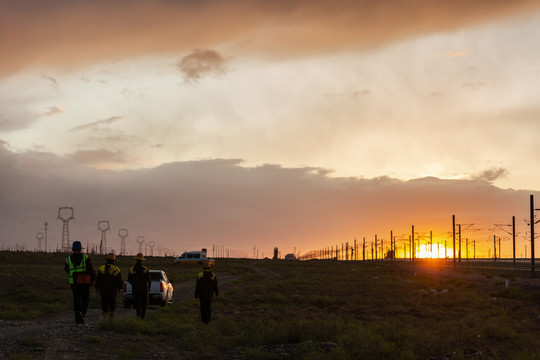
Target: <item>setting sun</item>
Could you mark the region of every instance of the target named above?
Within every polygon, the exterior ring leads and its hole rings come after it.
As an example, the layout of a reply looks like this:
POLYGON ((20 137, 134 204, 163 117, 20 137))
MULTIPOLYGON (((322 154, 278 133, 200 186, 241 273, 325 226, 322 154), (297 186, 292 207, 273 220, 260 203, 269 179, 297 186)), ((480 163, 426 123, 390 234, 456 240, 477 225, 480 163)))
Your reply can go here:
POLYGON ((416 254, 415 253, 416 258, 444 258, 453 252, 451 249, 447 249, 445 254, 444 245, 434 243, 431 247, 429 244, 422 245, 418 248, 416 254))

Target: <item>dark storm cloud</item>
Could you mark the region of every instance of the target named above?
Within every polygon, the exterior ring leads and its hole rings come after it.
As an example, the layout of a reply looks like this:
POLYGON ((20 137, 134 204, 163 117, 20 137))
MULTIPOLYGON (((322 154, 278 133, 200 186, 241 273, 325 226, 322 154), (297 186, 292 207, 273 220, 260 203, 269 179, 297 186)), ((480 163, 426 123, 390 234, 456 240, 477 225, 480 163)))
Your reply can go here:
POLYGON ((178 62, 177 67, 186 82, 196 82, 202 78, 208 76, 220 76, 226 73, 225 61, 219 53, 213 50, 205 49, 195 49, 189 55, 185 56, 178 62))
MULTIPOLYGON (((412 223, 418 231, 448 231, 453 213, 459 220, 477 224, 499 222, 513 215, 527 218, 529 192, 499 189, 484 181, 501 175, 501 170, 485 171, 482 179, 458 180, 443 180, 435 178, 422 178, 404 182, 387 177, 369 179, 328 177, 324 169, 304 168, 285 168, 275 165, 243 168, 241 160, 212 160, 169 163, 155 168, 121 171, 97 170, 78 165, 72 157, 87 157, 88 161, 121 159, 121 155, 105 151, 78 153, 66 158, 39 152, 13 153, 0 145, 0 165, 3 175, 0 179, 0 204, 26 222, 24 226, 12 223, 11 219, 0 216, 0 242, 24 242, 35 238, 35 233, 46 220, 54 224, 58 206, 73 206, 76 214, 76 224, 71 237, 96 244, 99 240, 96 228, 98 220, 110 220, 112 233, 126 227, 132 236, 127 248, 135 248, 134 240, 138 234, 160 245, 180 251, 218 244, 235 249, 249 249, 256 243, 259 250, 266 246, 268 255, 275 245, 287 252, 294 246, 303 251, 379 234, 381 238, 392 229, 395 234, 408 232, 412 223)), ((50 239, 60 240, 61 228, 61 224, 51 228, 50 239)))

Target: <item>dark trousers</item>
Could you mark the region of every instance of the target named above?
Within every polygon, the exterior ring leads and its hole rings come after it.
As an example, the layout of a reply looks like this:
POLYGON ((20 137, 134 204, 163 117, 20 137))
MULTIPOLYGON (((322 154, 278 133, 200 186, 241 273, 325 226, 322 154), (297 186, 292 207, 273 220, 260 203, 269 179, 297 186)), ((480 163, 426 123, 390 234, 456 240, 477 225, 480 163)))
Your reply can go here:
POLYGON ((146 311, 148 304, 148 294, 146 293, 134 293, 132 294, 133 298, 133 304, 136 310, 137 314, 137 316, 143 319, 144 319, 146 312, 146 311))
POLYGON ((90 297, 89 292, 90 294, 90 286, 88 285, 72 284, 71 287, 73 295, 74 310, 76 318, 77 324, 82 322, 78 314, 80 313, 83 317, 86 316, 87 311, 90 297))
POLYGON ((101 300, 103 314, 112 313, 114 313, 115 309, 116 301, 116 294, 112 296, 110 295, 102 295, 101 300))
POLYGON ((200 301, 201 321, 207 324, 210 322, 211 316, 211 300, 213 299, 206 299, 200 298, 199 297, 200 301))

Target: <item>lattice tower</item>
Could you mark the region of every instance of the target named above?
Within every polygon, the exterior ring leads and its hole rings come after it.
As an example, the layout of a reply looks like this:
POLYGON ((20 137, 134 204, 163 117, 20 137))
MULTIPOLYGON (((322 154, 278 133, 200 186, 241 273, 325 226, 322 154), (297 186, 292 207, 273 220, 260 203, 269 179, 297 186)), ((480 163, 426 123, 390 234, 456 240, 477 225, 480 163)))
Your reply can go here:
POLYGON ((110 228, 110 226, 109 221, 108 221, 103 220, 98 222, 98 230, 100 230, 102 234, 101 236, 100 249, 100 254, 105 254, 107 251, 106 230, 107 232, 110 228))
POLYGON ((69 236, 69 227, 68 225, 70 220, 74 219, 74 214, 73 207, 60 207, 58 211, 58 215, 57 219, 62 220, 63 222, 63 228, 61 244, 61 248, 63 252, 70 252, 71 248, 69 236))
POLYGON ((136 241, 139 245, 139 251, 137 252, 141 253, 143 252, 142 249, 142 244, 145 243, 144 236, 138 236, 136 241))
POLYGON ((126 249, 125 240, 128 235, 128 230, 126 229, 119 229, 119 233, 118 234, 121 238, 121 246, 120 255, 122 255, 126 254, 126 249))
POLYGON ((38 232, 36 235, 36 237, 38 241, 38 251, 42 251, 42 241, 44 238, 44 234, 42 232, 38 232))

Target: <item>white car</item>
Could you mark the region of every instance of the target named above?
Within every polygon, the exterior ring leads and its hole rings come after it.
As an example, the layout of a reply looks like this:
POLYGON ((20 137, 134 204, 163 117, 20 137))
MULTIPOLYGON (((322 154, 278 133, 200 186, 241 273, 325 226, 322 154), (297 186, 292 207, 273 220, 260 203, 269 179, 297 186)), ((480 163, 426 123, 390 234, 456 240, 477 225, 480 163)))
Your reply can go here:
POLYGON ((189 252, 184 252, 181 256, 177 257, 174 261, 175 264, 190 264, 210 266, 214 265, 216 259, 208 258, 205 251, 187 251, 189 252))
MULTIPOLYGON (((151 284, 149 292, 149 304, 164 306, 173 302, 173 287, 167 277, 165 272, 161 270, 149 270, 151 279, 151 284)), ((133 303, 132 290, 131 284, 126 280, 123 285, 123 302, 124 308, 128 309, 132 307, 133 303)))

